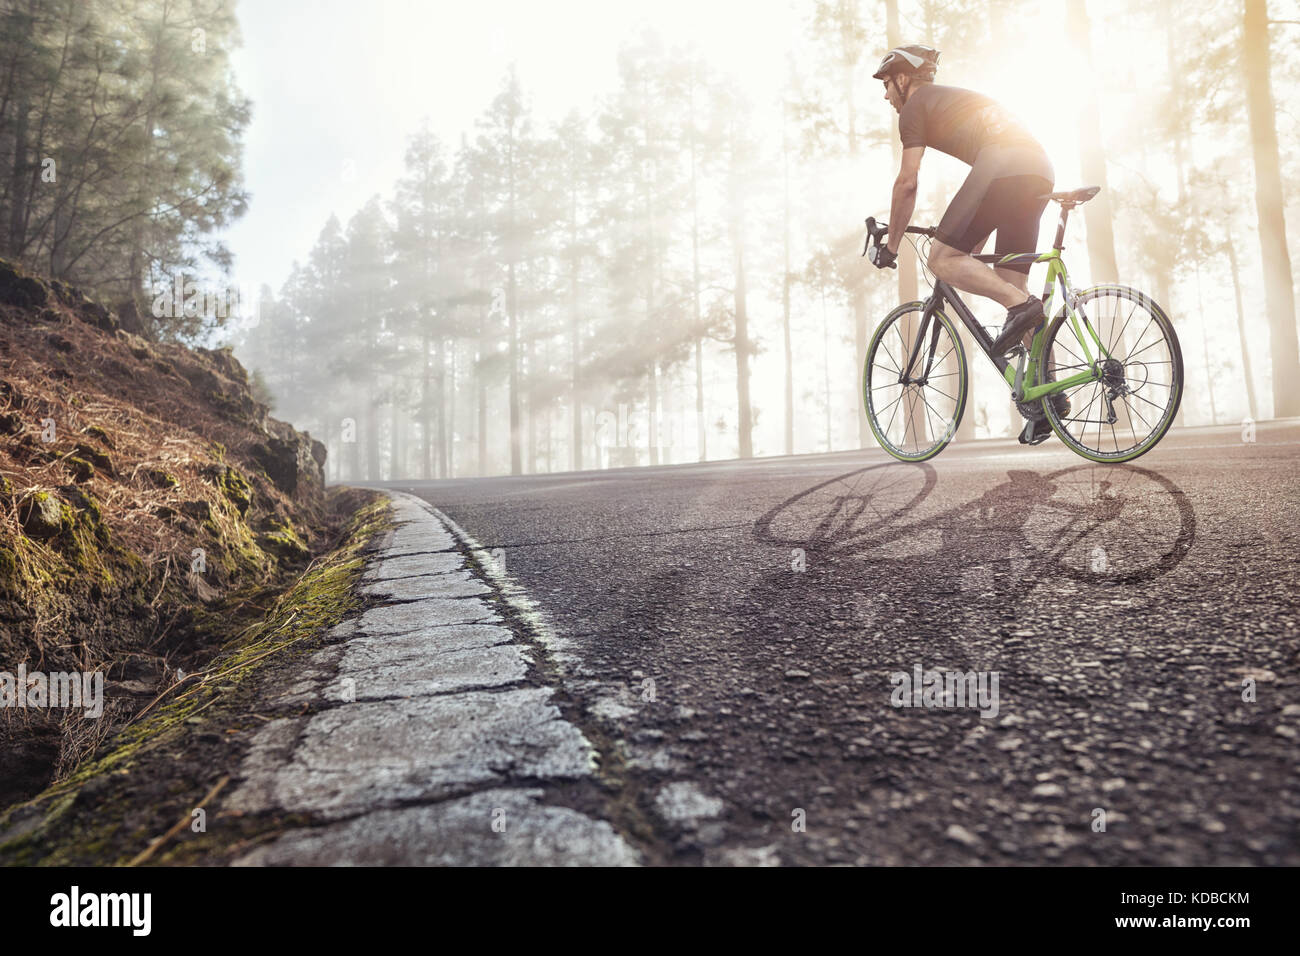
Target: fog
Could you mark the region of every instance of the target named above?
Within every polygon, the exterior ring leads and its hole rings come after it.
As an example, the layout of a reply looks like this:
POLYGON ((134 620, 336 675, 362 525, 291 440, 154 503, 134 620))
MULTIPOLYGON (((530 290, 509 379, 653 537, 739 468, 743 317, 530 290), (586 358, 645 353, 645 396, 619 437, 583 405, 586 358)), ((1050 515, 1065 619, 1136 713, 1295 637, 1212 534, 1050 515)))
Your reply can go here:
MULTIPOLYGON (((863 343, 890 308, 928 292, 926 271, 878 272, 860 257, 864 217, 886 218, 898 159, 896 118, 871 73, 891 42, 927 43, 942 50, 937 83, 976 89, 1008 107, 1049 151, 1059 189, 1099 183, 1103 194, 1072 216, 1064 253, 1075 288, 1115 280, 1147 291, 1175 321, 1187 373, 1179 427, 1300 415, 1292 254, 1284 214, 1292 213, 1300 131, 1288 105, 1297 86, 1300 4, 978 0, 798 0, 790 3, 670 2, 647 7, 589 2, 284 2, 171 4, 172 16, 205 33, 202 52, 187 54, 185 83, 226 91, 195 117, 192 137, 224 160, 226 193, 152 243, 131 232, 113 254, 70 257, 58 247, 55 207, 7 237, 7 255, 134 304, 151 335, 232 345, 277 413, 327 442, 333 480, 523 473, 852 449, 874 444, 860 408, 863 343), (239 290, 239 308, 171 323, 147 306, 180 275, 207 289, 239 290)), ((1023 424, 991 365, 967 343, 973 391, 957 440, 1015 435, 1023 424)), ((958 160, 927 150, 913 224, 934 225, 967 171, 958 160)), ((983 323, 1001 324, 1002 308, 969 298, 983 323)), ((6 106, 3 142, 14 148, 17 112, 6 106)), ((162 230, 158 196, 138 216, 162 230)), ((1055 211, 1047 212, 1038 248, 1050 246, 1055 211)), ((41 99, 9 84, 35 117, 41 99)), ((11 185, 5 195, 6 223, 21 199, 11 185)), ((101 26, 118 14, 96 7, 101 26)))

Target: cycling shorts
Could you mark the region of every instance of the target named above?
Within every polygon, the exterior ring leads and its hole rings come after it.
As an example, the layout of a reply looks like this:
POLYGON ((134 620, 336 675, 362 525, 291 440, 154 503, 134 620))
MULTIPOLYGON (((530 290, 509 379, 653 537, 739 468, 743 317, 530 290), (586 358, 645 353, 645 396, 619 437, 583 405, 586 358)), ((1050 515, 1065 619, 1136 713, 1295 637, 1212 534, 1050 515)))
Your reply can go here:
MULTIPOLYGON (((997 232, 994 254, 1003 255, 1037 251, 1040 221, 1054 183, 1054 172, 1047 156, 1036 144, 992 144, 981 149, 965 181, 947 208, 937 228, 937 240, 968 254, 981 246, 993 231, 997 232)), ((999 267, 1028 274, 1032 263, 1025 262, 999 267)))

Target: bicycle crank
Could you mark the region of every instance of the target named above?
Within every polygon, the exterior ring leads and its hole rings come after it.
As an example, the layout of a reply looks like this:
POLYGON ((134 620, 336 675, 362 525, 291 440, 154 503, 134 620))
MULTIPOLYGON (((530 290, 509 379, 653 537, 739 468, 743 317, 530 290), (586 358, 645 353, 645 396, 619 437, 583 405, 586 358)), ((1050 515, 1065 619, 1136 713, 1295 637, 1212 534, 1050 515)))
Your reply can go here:
POLYGON ((1023 399, 1024 379, 1029 351, 1022 345, 1017 345, 1010 354, 1017 356, 1017 366, 1013 384, 1011 397, 1014 402, 1019 402, 1023 399))

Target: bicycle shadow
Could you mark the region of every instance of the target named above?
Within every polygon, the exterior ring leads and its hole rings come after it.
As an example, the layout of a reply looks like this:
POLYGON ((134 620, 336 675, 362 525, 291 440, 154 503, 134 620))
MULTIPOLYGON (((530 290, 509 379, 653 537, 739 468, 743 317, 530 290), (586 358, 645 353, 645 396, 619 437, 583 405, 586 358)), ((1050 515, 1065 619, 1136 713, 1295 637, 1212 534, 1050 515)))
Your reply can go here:
POLYGON ((1036 585, 1067 580, 1085 588, 1143 585, 1170 571, 1184 560, 1196 536, 1196 514, 1184 492, 1160 472, 1132 465, 1078 465, 1047 473, 1016 469, 975 499, 948 507, 933 507, 930 498, 950 492, 939 487, 933 467, 890 463, 859 469, 813 485, 770 510, 754 524, 754 539, 803 553, 816 578, 853 572, 881 593, 897 591, 896 599, 923 597, 943 612, 986 605, 1010 613, 1036 585))

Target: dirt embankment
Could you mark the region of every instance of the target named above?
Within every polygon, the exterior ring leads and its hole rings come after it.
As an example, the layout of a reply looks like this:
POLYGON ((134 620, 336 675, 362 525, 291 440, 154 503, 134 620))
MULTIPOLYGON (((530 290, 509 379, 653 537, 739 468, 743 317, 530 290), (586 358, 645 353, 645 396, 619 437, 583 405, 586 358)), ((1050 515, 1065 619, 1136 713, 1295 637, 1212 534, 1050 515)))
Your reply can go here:
POLYGON ((355 496, 341 503, 323 489, 324 446, 276 419, 253 397, 246 372, 230 352, 151 343, 121 330, 114 314, 63 283, 42 281, 0 260, 0 809, 69 776, 108 739, 210 664, 221 648, 263 619, 276 600, 337 537, 341 520, 357 508, 355 496), (85 709, 42 706, 31 683, 18 706, 19 669, 26 674, 103 674, 103 716, 87 718, 85 709))

